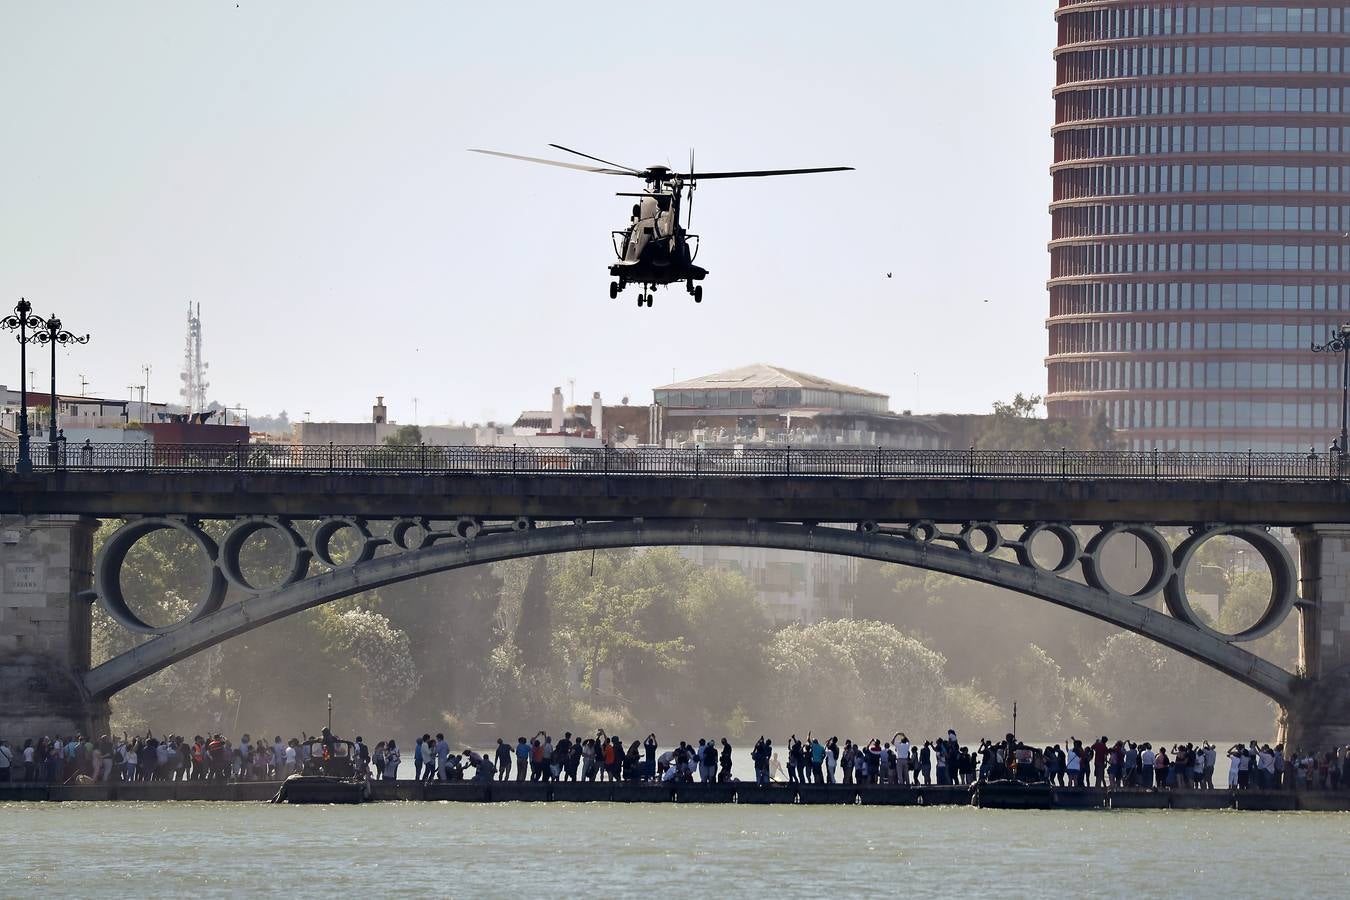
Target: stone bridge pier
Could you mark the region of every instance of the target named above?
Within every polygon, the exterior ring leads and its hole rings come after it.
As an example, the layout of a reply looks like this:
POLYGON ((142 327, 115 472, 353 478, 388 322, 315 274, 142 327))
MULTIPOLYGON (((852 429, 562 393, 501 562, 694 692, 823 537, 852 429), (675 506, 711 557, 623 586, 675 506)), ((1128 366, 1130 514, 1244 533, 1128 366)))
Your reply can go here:
POLYGON ((1292 748, 1320 751, 1350 744, 1350 525, 1318 525, 1293 529, 1299 544, 1300 603, 1299 668, 1304 677, 1297 687, 1293 701, 1286 706, 1281 738, 1292 748))
POLYGON ((84 516, 64 515, 39 517, 0 516, 0 735, 16 747, 29 737, 81 734, 98 736, 109 726, 107 702, 91 701, 80 678, 90 665, 92 603, 80 596, 91 587, 93 537, 99 521, 84 516))

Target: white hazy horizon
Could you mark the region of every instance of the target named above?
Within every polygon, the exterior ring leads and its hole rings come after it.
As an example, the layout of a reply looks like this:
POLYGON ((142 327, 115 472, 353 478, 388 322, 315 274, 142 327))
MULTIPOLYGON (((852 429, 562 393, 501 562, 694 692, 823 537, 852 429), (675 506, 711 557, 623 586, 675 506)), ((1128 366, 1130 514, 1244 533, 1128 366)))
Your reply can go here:
MULTIPOLYGON (((428 422, 510 420, 523 408, 546 408, 552 387, 646 405, 656 385, 760 361, 890 394, 893 410, 981 412, 1018 391, 1043 393, 1055 2, 946 4, 912 2, 683 4, 490 4, 127 0, 116 4, 0 1, 0 156, 5 214, 0 219, 0 301, 6 310, 22 295, 92 341, 58 356, 59 390, 125 399, 151 366, 148 400, 178 402, 188 302, 201 303, 211 399, 297 420, 365 420, 377 394, 399 422, 428 422), (700 307, 680 289, 658 291, 653 309, 638 309, 633 289, 609 301, 610 230, 625 227, 632 181, 468 154, 469 146, 565 160, 550 141, 628 165, 685 164, 693 146, 699 170, 854 165, 857 172, 701 184, 692 215, 708 277, 700 307)), ((0 383, 18 386, 18 353, 0 355, 0 383)), ((28 364, 45 388, 48 357, 36 352, 28 364)))

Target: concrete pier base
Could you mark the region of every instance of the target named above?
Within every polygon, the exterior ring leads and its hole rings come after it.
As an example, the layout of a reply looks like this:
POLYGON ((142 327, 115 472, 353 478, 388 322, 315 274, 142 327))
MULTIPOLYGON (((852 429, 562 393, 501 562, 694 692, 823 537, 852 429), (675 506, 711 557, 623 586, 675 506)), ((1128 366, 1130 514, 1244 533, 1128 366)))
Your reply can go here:
POLYGON ((53 516, 38 518, 0 516, 0 734, 14 743, 28 737, 85 735, 96 737, 107 728, 108 704, 90 700, 79 677, 89 668, 91 603, 80 595, 91 587, 92 546, 97 520, 78 516, 53 516))
POLYGON ((1306 680, 1299 686, 1293 701, 1284 707, 1279 736, 1287 748, 1323 752, 1337 746, 1350 746, 1350 525, 1319 525, 1293 530, 1299 543, 1300 600, 1299 605, 1299 667, 1306 680))

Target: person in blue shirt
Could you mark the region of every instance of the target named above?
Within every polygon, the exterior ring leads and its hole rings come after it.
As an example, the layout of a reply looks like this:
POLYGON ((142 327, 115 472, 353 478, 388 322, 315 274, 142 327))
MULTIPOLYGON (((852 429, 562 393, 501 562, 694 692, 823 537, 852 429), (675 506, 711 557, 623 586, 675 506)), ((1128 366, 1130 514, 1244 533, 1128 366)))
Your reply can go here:
POLYGON ((516 781, 521 782, 525 780, 531 754, 531 749, 529 744, 524 737, 520 737, 515 749, 517 770, 516 777, 516 781))
MULTIPOLYGON (((414 754, 415 780, 422 781, 422 771, 424 763, 424 749, 423 738, 418 738, 415 744, 414 754)), ((428 735, 423 737, 430 737, 428 735)))
POLYGON ((824 784, 824 779, 823 764, 825 757, 825 748, 818 740, 811 736, 809 748, 813 780, 815 784, 824 784))

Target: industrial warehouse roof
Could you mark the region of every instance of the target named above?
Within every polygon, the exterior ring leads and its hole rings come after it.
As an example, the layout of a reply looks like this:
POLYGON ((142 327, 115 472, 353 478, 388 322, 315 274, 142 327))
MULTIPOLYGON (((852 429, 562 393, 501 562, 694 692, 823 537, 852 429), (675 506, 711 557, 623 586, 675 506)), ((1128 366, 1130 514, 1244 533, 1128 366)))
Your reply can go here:
POLYGON ((887 395, 840 383, 808 374, 760 363, 750 365, 658 387, 654 390, 695 390, 781 388, 806 388, 874 397, 887 397, 887 395))

